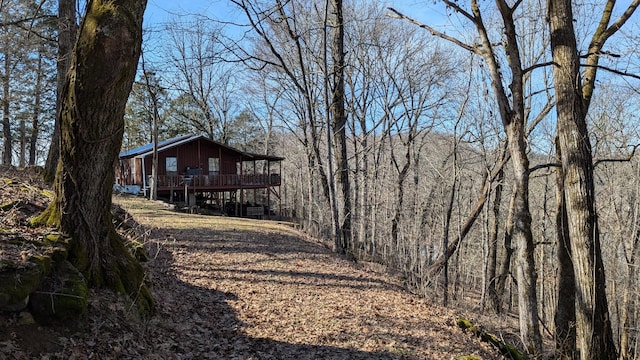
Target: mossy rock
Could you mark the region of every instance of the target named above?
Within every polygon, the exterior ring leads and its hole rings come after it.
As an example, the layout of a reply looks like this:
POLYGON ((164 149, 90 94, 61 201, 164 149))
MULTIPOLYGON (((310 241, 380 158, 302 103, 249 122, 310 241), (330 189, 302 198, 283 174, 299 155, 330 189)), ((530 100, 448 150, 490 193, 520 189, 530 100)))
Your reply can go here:
POLYGON ((146 252, 145 245, 141 242, 134 240, 130 240, 132 241, 125 241, 125 245, 127 246, 131 253, 137 260, 141 262, 145 262, 149 260, 149 259, 146 252))
POLYGON ((68 251, 66 247, 56 246, 55 246, 45 250, 45 254, 50 257, 53 261, 55 263, 60 263, 68 259, 68 251))
POLYGON ((38 254, 35 254, 28 257, 28 261, 38 266, 45 276, 51 273, 52 269, 52 259, 50 256, 38 254))
POLYGON ((71 263, 65 260, 57 264, 53 273, 42 282, 42 286, 38 290, 31 294, 29 305, 31 312, 39 323, 43 324, 75 321, 83 322, 86 317, 88 302, 88 290, 87 283, 82 273, 75 268, 71 263))
POLYGON ((54 246, 68 246, 70 239, 69 237, 61 233, 55 232, 51 232, 53 233, 46 234, 43 239, 42 241, 45 245, 54 246))
POLYGON ((26 301, 29 297, 29 294, 39 288, 44 275, 44 270, 40 266, 33 262, 29 262, 18 269, 5 263, 0 272, 0 311, 18 311, 26 308, 26 301))

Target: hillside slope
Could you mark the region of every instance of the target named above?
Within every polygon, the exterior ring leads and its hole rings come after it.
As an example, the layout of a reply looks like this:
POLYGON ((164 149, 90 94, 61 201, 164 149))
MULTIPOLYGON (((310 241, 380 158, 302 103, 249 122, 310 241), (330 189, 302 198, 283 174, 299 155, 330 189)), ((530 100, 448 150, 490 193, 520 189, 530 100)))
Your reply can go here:
POLYGON ((339 258, 322 245, 306 239, 292 228, 272 222, 174 213, 159 204, 132 197, 116 197, 115 201, 128 211, 146 232, 144 237, 150 258, 146 265, 152 290, 157 301, 158 315, 147 321, 139 319, 124 299, 108 292, 93 292, 90 303, 88 328, 75 331, 42 327, 24 322, 16 316, 4 314, 0 328, 0 358, 76 358, 125 359, 134 358, 157 359, 454 359, 462 355, 475 355, 483 359, 501 358, 489 346, 456 328, 454 311, 433 305, 402 290, 395 280, 378 274, 339 258))

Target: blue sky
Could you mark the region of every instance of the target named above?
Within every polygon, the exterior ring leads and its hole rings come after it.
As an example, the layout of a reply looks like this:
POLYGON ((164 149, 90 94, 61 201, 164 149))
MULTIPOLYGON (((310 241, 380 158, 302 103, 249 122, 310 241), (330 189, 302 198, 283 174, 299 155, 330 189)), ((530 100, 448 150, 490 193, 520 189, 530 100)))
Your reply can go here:
MULTIPOLYGON (((148 0, 147 9, 145 15, 145 24, 166 22, 180 15, 201 15, 213 18, 223 18, 229 21, 237 20, 242 18, 233 5, 229 4, 229 0, 188 0, 184 1, 166 0, 148 0)), ((421 21, 427 21, 426 17, 442 16, 433 12, 433 6, 430 2, 415 0, 386 0, 388 6, 394 7, 398 10, 416 18, 421 21)))

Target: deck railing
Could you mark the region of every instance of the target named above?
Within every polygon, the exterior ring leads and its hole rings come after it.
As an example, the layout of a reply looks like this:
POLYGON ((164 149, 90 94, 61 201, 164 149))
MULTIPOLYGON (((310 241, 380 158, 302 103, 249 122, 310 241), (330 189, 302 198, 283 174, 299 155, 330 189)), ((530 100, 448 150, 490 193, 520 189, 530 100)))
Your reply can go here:
POLYGON ((281 184, 280 174, 247 174, 243 175, 223 174, 218 175, 158 175, 158 187, 167 188, 179 188, 187 185, 190 187, 226 187, 249 186, 277 186, 281 184))

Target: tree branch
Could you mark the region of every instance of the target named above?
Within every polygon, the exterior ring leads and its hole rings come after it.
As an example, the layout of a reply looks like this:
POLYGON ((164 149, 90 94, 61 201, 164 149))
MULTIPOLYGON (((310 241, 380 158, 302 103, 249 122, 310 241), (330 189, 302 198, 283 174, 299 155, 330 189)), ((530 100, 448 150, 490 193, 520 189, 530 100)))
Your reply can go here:
POLYGON ((622 15, 610 26, 607 29, 602 35, 604 39, 606 39, 613 35, 617 31, 622 27, 635 11, 640 4, 640 0, 634 0, 628 7, 622 15))
POLYGON ((602 69, 602 70, 610 72, 618 75, 625 76, 633 78, 638 79, 640 80, 640 75, 629 73, 611 68, 601 65, 597 65, 581 64, 581 67, 590 68, 602 69))
POLYGON ((538 68, 549 66, 552 65, 557 66, 559 65, 555 62, 551 61, 547 62, 541 63, 538 64, 535 64, 522 70, 523 75, 534 70, 538 68))
POLYGON ((475 24, 477 23, 477 19, 475 16, 461 8, 456 2, 448 0, 442 0, 445 4, 446 5, 465 17, 471 21, 475 24))
POLYGON ((530 174, 538 170, 545 169, 545 168, 558 167, 558 168, 562 167, 562 164, 560 163, 547 163, 543 164, 540 164, 532 167, 528 170, 529 174, 530 174))
POLYGON ((594 161, 594 167, 595 167, 601 163, 610 162, 628 162, 632 160, 635 155, 636 150, 640 147, 640 143, 635 145, 630 145, 632 148, 632 150, 628 157, 622 158, 610 158, 598 159, 594 161))
POLYGON ((388 14, 386 15, 392 18, 402 19, 414 24, 430 32, 432 35, 448 41, 453 43, 471 52, 481 55, 481 51, 477 47, 469 45, 455 38, 438 31, 431 27, 416 20, 401 13, 393 8, 389 7, 388 9, 395 14, 388 14))

